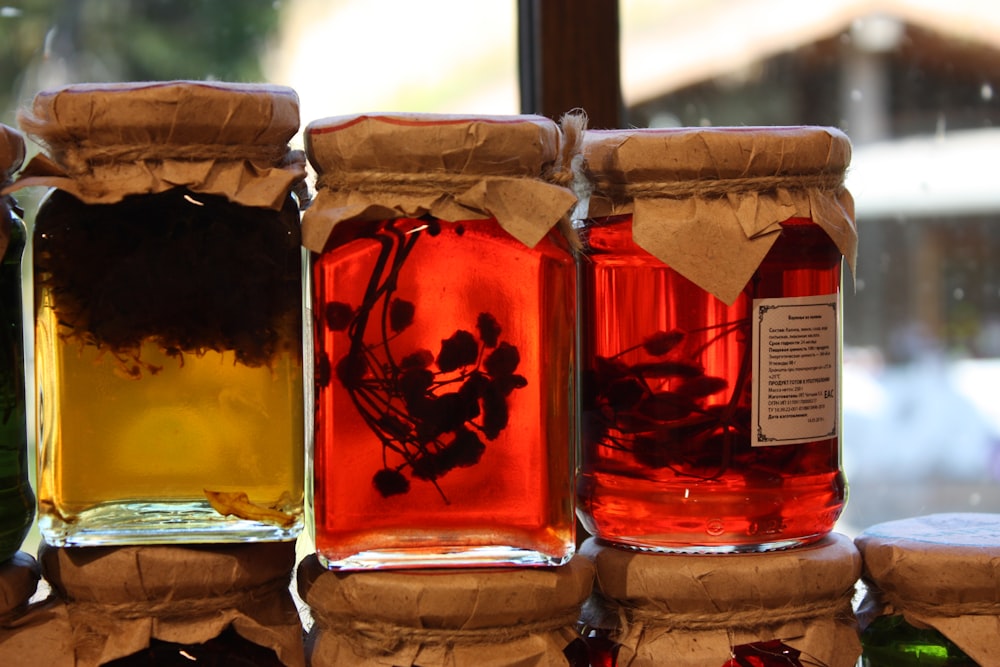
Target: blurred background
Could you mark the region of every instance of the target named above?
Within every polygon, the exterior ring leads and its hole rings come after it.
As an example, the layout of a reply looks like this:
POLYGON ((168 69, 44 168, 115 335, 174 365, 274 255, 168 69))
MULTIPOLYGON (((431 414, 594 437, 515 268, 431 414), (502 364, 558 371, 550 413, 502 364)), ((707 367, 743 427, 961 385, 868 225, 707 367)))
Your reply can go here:
MULTIPOLYGON (((617 20, 609 23, 614 58, 570 61, 548 84, 581 80, 614 66, 620 126, 831 125, 847 131, 855 148, 847 183, 856 198, 860 245, 856 279, 844 281, 844 463, 851 486, 849 505, 837 529, 851 535, 871 524, 895 518, 942 511, 1000 511, 1000 141, 1000 7, 993 0, 617 0, 617 20)), ((504 114, 535 111, 531 66, 539 45, 524 42, 540 0, 185 0, 0 0, 0 121, 14 126, 16 110, 44 88, 77 82, 191 78, 272 82, 294 87, 300 95, 303 122, 366 110, 504 114)), ((568 10, 554 29, 575 30, 588 13, 562 0, 568 10)), ((21 197, 30 224, 33 192, 21 197)), ((596 52, 607 52, 608 44, 594 42, 596 52)))

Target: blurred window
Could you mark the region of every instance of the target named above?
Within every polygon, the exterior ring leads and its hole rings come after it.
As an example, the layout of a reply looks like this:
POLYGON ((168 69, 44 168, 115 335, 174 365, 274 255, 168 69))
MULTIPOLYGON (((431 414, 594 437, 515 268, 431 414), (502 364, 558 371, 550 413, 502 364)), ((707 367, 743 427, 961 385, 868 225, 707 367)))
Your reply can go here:
POLYGON ((850 533, 884 520, 940 511, 1000 511, 1000 224, 1000 190, 993 176, 1000 149, 1000 39, 1000 5, 990 0, 867 2, 837 0, 791 3, 776 0, 622 0, 622 77, 627 123, 636 126, 763 125, 829 124, 847 131, 855 147, 847 184, 855 196, 860 240, 856 280, 846 279, 844 299, 844 461, 851 489, 849 504, 838 529, 850 533))

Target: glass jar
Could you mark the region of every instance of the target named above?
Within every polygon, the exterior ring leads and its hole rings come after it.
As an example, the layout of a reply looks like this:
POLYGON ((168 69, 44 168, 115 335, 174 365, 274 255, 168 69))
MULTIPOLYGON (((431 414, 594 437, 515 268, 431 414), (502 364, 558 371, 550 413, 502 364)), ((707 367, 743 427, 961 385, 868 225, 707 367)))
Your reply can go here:
MULTIPOLYGON (((311 320, 314 324, 316 404, 313 468, 315 544, 328 567, 345 568, 566 563, 575 550, 573 506, 575 265, 566 239, 556 227, 576 201, 570 190, 547 180, 549 172, 560 167, 560 130, 552 121, 539 117, 458 117, 416 114, 379 114, 326 119, 307 126, 307 153, 318 174, 316 199, 303 218, 303 243, 314 252, 311 320)), ((569 180, 568 168, 557 173, 569 180)))
POLYGON ((118 667, 201 664, 235 667, 300 667, 304 665, 303 628, 289 585, 295 565, 295 545, 291 542, 262 542, 258 543, 215 545, 150 545, 80 548, 57 548, 43 545, 38 553, 43 575, 53 588, 53 601, 62 608, 51 610, 50 616, 69 625, 62 647, 76 665, 102 665, 118 667))
POLYGON ((996 566, 1000 563, 1000 515, 976 513, 948 513, 916 517, 882 523, 864 530, 855 540, 864 560, 863 580, 867 591, 857 613, 862 624, 863 667, 955 666, 959 667, 996 664, 1000 649, 1000 641, 996 629, 1000 623, 1000 577, 996 566))
MULTIPOLYGON (((0 198, 0 562, 6 561, 18 551, 34 519, 35 499, 29 481, 27 441, 26 385, 22 303, 22 261, 27 235, 26 228, 19 214, 20 210, 12 197, 4 196, 0 198)), ((0 190, 10 182, 10 177, 21 165, 25 155, 24 137, 13 128, 0 124, 0 190)))
POLYGON ((308 606, 314 621, 306 639, 307 663, 313 667, 359 667, 453 665, 488 665, 492 667, 519 667, 525 665, 561 665, 587 667, 579 648, 576 627, 582 605, 593 588, 594 568, 586 558, 575 557, 563 566, 548 568, 474 568, 332 572, 313 553, 299 563, 296 579, 300 597, 308 606))
POLYGON ((643 552, 615 547, 591 537, 582 544, 580 554, 595 562, 595 589, 582 614, 583 621, 615 644, 616 664, 634 667, 702 667, 712 665, 719 667, 793 667, 797 665, 823 665, 827 667, 854 667, 861 652, 852 604, 856 581, 861 573, 861 556, 849 537, 832 532, 813 544, 783 551, 713 555, 643 552))
POLYGON ((298 100, 293 90, 279 87, 194 82, 73 86, 39 94, 20 123, 49 150, 26 167, 18 184, 52 186, 35 219, 34 246, 37 402, 39 417, 39 525, 45 541, 55 546, 292 539, 301 531, 303 506, 302 254, 298 210, 291 188, 304 178, 304 155, 289 152, 287 142, 298 129, 298 100))
POLYGON ((582 152, 593 191, 580 234, 582 459, 577 491, 580 519, 591 534, 617 544, 658 551, 705 552, 761 551, 809 543, 830 532, 842 509, 847 489, 840 462, 841 279, 843 255, 853 262, 857 242, 851 197, 842 184, 850 150, 848 138, 834 128, 726 128, 587 132, 582 152))

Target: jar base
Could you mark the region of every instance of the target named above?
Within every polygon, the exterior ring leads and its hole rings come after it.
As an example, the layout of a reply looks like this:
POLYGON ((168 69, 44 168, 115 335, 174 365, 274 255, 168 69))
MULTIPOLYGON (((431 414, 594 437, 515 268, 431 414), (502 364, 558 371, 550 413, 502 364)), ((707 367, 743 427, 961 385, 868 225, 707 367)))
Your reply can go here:
POLYGON ((69 520, 48 514, 39 515, 39 530, 44 541, 49 545, 57 547, 127 545, 178 543, 196 544, 294 540, 302 530, 303 522, 300 516, 289 526, 221 515, 207 502, 138 502, 107 503, 81 512, 69 520))
POLYGON ((726 554, 759 553, 778 551, 800 547, 807 546, 821 540, 827 533, 804 537, 779 540, 772 542, 722 545, 716 544, 688 544, 678 545, 664 544, 652 546, 647 543, 639 544, 633 544, 620 539, 614 540, 597 537, 599 542, 614 547, 642 553, 685 554, 726 554))
POLYGON ((328 569, 349 571, 360 570, 483 567, 502 567, 513 566, 554 567, 568 564, 576 550, 570 548, 564 556, 555 557, 536 551, 507 546, 457 548, 448 550, 440 548, 432 549, 423 548, 372 550, 360 552, 341 558, 328 558, 320 549, 316 552, 321 564, 328 569))

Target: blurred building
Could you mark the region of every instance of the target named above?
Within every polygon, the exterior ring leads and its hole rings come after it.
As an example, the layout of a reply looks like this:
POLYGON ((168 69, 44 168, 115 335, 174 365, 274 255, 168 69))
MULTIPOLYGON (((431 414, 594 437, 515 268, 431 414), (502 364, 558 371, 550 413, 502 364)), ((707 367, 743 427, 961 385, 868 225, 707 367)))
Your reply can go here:
POLYGON ((994 173, 1000 142, 1000 2, 958 0, 818 0, 808 3, 761 0, 662 3, 661 15, 653 18, 651 3, 635 0, 622 4, 644 18, 632 34, 623 35, 623 82, 629 125, 648 126, 819 124, 837 126, 849 133, 856 149, 848 183, 856 199, 861 241, 856 294, 845 291, 846 345, 878 347, 891 362, 907 361, 922 354, 939 351, 966 356, 1000 356, 1000 267, 994 258, 1000 257, 1000 186, 994 173))

